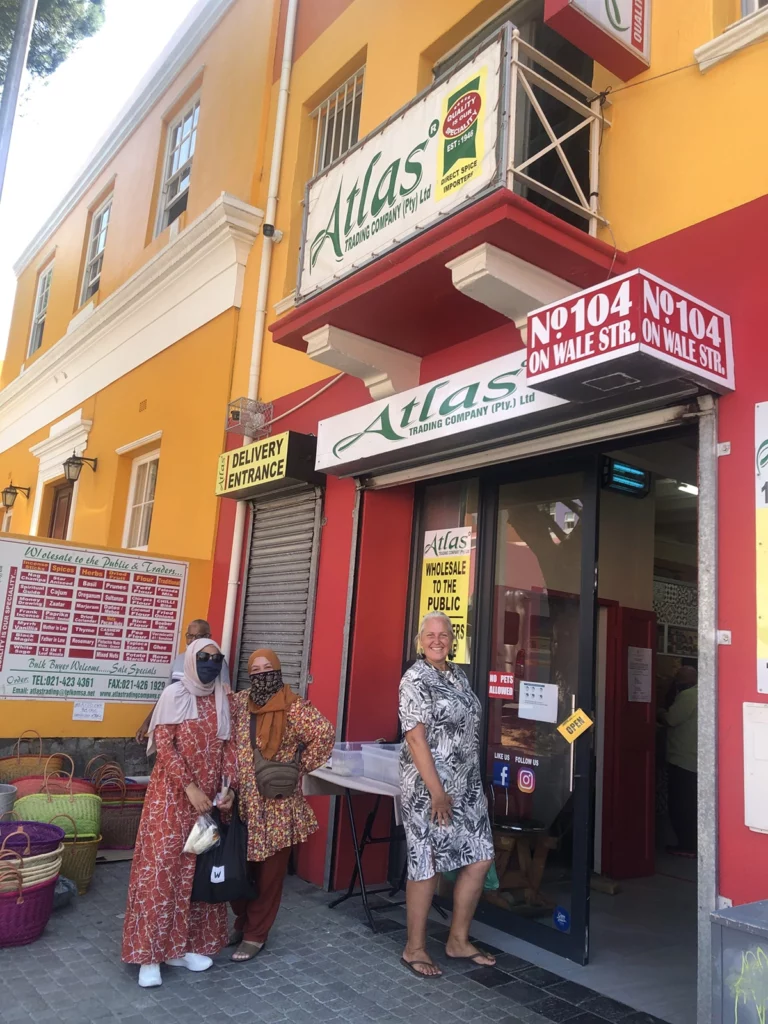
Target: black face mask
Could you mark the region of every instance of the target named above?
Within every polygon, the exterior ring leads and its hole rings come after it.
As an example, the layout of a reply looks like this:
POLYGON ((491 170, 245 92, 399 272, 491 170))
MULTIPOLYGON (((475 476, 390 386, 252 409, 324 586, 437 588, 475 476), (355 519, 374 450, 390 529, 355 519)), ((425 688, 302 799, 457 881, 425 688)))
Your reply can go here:
POLYGON ((221 672, 221 663, 210 661, 203 661, 197 660, 196 665, 197 674, 199 679, 202 684, 207 685, 212 683, 217 679, 221 672))
POLYGON ((249 693, 250 700, 255 704, 261 707, 283 687, 282 671, 278 670, 256 673, 250 676, 251 686, 249 693))

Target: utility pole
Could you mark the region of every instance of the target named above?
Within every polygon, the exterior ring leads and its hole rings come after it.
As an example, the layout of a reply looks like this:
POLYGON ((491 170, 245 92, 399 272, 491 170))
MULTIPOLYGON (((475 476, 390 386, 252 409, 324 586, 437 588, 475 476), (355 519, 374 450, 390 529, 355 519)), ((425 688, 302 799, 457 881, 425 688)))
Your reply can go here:
POLYGON ((21 0, 18 19, 10 53, 0 104, 0 198, 1 200, 13 127, 23 72, 26 66, 30 42, 38 0, 21 0))

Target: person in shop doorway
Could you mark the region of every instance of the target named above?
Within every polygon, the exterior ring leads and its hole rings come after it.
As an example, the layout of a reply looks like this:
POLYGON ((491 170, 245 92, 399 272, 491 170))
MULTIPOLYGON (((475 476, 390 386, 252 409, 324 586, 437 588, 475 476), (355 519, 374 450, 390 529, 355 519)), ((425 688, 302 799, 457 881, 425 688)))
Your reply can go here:
MULTIPOLYGON (((227 904, 191 903, 196 857, 182 850, 197 818, 211 809, 214 796, 223 789, 223 777, 235 774, 235 760, 229 741, 231 732, 230 687, 220 679, 224 657, 218 645, 207 638, 198 638, 186 649, 182 679, 167 686, 156 704, 149 727, 148 751, 158 755, 148 786, 133 858, 123 931, 122 961, 139 966, 139 985, 144 988, 161 985, 161 964, 200 972, 212 966, 211 957, 227 944, 227 904)), ((233 804, 231 792, 218 806, 227 811, 233 804)))
POLYGON ((426 951, 426 927, 439 872, 459 871, 453 893, 453 915, 445 952, 449 958, 474 962, 478 966, 494 966, 495 958, 474 946, 469 939, 469 929, 495 852, 479 760, 481 705, 462 670, 448 660, 455 640, 451 620, 441 613, 423 618, 417 639, 420 656, 402 678, 399 690, 399 716, 404 739, 400 761, 403 822, 406 836, 408 879, 406 891, 407 942, 400 962, 420 978, 436 978, 442 973, 426 951))
POLYGON ((239 811, 247 827, 249 872, 258 892, 258 899, 234 901, 231 906, 237 917, 229 941, 237 947, 231 958, 235 962, 249 962, 263 949, 278 912, 292 846, 305 841, 318 829, 317 819, 302 792, 301 777, 325 764, 333 749, 335 731, 331 722, 284 683, 280 659, 272 649, 259 649, 252 653, 247 664, 251 687, 232 696, 232 743, 236 756, 236 775, 233 783, 239 790, 239 811))
MULTIPOLYGON (((211 639, 211 628, 209 623, 202 619, 194 619, 187 625, 185 633, 186 648, 197 639, 211 639)), ((171 671, 171 677, 166 686, 181 679, 184 672, 184 666, 185 652, 180 652, 173 661, 171 671)), ((136 742, 142 744, 147 741, 149 727, 152 715, 151 710, 136 732, 135 737, 136 742)), ((229 672, 226 660, 222 664, 221 679, 224 684, 230 686, 229 672)))
POLYGON ((674 697, 668 709, 660 714, 667 729, 667 748, 668 804, 670 820, 676 836, 676 845, 668 848, 669 852, 679 856, 695 858, 697 842, 697 669, 690 665, 683 665, 677 674, 674 684, 674 697))

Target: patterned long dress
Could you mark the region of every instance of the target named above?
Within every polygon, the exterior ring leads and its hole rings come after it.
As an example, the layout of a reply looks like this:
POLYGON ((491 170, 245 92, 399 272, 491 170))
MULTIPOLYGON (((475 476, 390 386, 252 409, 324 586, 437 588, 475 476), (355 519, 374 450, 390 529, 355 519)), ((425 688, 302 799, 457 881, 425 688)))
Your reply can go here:
POLYGON ((196 857, 182 852, 188 835, 198 815, 183 790, 191 783, 196 783, 211 800, 220 787, 223 772, 231 775, 234 762, 225 764, 225 745, 217 736, 216 698, 212 695, 197 699, 198 718, 175 725, 160 725, 155 730, 157 758, 148 787, 133 859, 123 933, 122 961, 134 964, 161 963, 168 959, 181 957, 187 952, 214 956, 227 942, 227 904, 190 903, 196 857))
POLYGON ((462 670, 449 662, 444 674, 422 659, 410 666, 401 681, 399 692, 399 715, 403 734, 423 723, 435 767, 446 792, 453 800, 451 824, 443 826, 431 821, 431 797, 412 758, 407 742, 403 742, 400 760, 403 822, 406 836, 408 876, 414 882, 429 879, 437 872, 445 872, 495 857, 486 797, 483 789, 479 758, 481 706, 462 670))
MULTIPOLYGON (((261 796, 255 781, 254 762, 250 739, 250 713, 248 707, 248 690, 243 690, 231 696, 232 734, 237 760, 237 781, 239 788, 239 810, 248 828, 248 861, 261 862, 281 850, 304 841, 319 829, 316 818, 300 787, 294 795, 277 799, 266 799, 261 796)), ((323 765, 330 756, 334 741, 334 726, 308 701, 300 698, 289 706, 282 742, 273 760, 287 763, 295 757, 299 744, 304 745, 301 761, 302 773, 308 773, 323 765)))

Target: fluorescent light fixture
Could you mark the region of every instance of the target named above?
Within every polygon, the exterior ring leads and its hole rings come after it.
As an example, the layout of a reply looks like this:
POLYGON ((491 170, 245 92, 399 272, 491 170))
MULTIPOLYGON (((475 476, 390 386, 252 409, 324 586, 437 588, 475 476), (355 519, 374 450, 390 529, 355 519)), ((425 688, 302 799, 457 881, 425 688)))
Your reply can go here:
POLYGON ((698 486, 690 484, 684 483, 679 483, 678 486, 678 490, 684 493, 693 495, 698 496, 699 492, 698 486))

